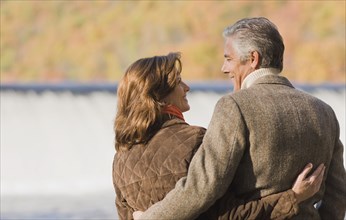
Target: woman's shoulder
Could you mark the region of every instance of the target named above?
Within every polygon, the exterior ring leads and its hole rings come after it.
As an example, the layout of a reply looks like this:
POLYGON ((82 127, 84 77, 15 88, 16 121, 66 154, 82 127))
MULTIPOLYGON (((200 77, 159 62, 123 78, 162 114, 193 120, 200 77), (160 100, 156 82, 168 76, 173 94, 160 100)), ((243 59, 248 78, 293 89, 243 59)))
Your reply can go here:
POLYGON ((200 135, 204 135, 206 130, 205 128, 200 126, 190 125, 186 122, 183 120, 176 118, 174 118, 167 121, 163 124, 161 128, 157 133, 162 135, 166 134, 168 135, 170 134, 187 136, 200 135))
MULTIPOLYGON (((161 129, 150 139, 148 143, 134 146, 128 151, 124 152, 118 152, 115 158, 114 165, 117 172, 125 169, 129 172, 142 173, 144 174, 137 177, 138 181, 146 177, 147 172, 141 172, 143 171, 150 170, 154 172, 153 176, 159 176, 168 174, 172 174, 168 171, 174 171, 174 173, 186 173, 189 162, 201 143, 205 132, 205 128, 196 126, 191 126, 182 120, 173 120, 169 122, 165 122, 161 129), (164 174, 162 170, 167 170, 164 174)), ((121 179, 127 179, 130 174, 121 173, 121 179)))

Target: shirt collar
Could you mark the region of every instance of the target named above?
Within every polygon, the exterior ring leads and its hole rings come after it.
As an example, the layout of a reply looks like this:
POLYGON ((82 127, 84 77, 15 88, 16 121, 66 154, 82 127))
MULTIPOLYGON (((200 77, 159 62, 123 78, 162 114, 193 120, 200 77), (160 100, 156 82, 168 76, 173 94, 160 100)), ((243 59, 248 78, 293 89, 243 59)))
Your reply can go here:
POLYGON ((261 68, 252 72, 247 76, 245 78, 241 85, 241 89, 245 89, 250 87, 256 80, 264 76, 269 75, 278 75, 280 72, 280 70, 275 68, 261 68))

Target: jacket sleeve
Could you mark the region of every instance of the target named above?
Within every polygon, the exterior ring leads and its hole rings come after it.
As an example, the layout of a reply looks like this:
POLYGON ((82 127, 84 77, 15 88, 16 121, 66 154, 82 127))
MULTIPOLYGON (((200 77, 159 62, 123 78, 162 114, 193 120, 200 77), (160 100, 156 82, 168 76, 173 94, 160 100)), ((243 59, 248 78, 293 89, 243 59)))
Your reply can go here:
POLYGON ((203 212, 207 210, 211 205, 225 193, 233 179, 236 170, 241 159, 246 145, 245 138, 245 124, 237 105, 231 97, 226 98, 224 97, 217 102, 213 115, 202 144, 191 161, 187 176, 180 179, 173 190, 169 192, 163 200, 153 205, 142 215, 141 219, 193 219, 199 216, 203 212))
POLYGON ((218 208, 218 213, 217 217, 213 212, 208 212, 201 215, 197 220, 208 219, 217 219, 221 220, 236 219, 263 219, 280 220, 287 219, 291 218, 298 213, 299 208, 293 191, 290 188, 289 190, 267 196, 258 200, 254 200, 245 202, 244 200, 235 197, 231 192, 227 192, 227 194, 215 204, 218 208))
POLYGON ((339 220, 343 220, 345 216, 346 208, 346 176, 345 169, 343 163, 343 146, 340 140, 338 140, 333 153, 331 162, 329 166, 327 177, 325 183, 325 191, 320 208, 319 207, 319 212, 321 219, 326 220, 332 219, 339 220))
POLYGON ((285 219, 289 219, 291 218, 298 213, 299 209, 299 207, 294 193, 290 188, 289 190, 279 193, 271 195, 268 196, 261 199, 262 203, 270 205, 268 206, 273 208, 270 214, 270 219, 277 220, 285 219))
POLYGON ((115 187, 116 195, 116 201, 115 201, 118 214, 119 219, 122 220, 129 220, 133 219, 133 213, 132 209, 128 206, 126 201, 123 197, 120 191, 117 187, 115 187))

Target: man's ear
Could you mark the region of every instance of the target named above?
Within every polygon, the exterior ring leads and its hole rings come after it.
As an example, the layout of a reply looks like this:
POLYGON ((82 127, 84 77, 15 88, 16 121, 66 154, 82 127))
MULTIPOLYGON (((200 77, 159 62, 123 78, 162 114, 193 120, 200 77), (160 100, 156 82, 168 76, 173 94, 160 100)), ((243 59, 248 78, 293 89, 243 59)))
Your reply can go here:
POLYGON ((251 66, 252 68, 257 69, 259 68, 260 64, 260 54, 256 51, 252 51, 250 56, 251 66))

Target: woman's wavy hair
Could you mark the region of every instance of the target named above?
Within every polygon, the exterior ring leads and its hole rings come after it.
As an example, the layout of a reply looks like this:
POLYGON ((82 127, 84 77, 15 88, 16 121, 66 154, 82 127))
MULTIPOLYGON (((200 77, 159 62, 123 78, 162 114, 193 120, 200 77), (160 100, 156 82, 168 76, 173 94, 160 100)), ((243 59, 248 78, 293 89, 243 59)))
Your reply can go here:
POLYGON ((117 151, 124 151, 128 150, 135 144, 146 144, 150 139, 159 129, 163 123, 162 112, 163 103, 160 101, 165 97, 174 89, 177 84, 177 76, 182 72, 182 65, 180 60, 181 54, 177 52, 171 53, 165 56, 157 56, 140 59, 129 66, 119 84, 117 92, 117 111, 114 125, 115 137, 115 147, 117 151))

